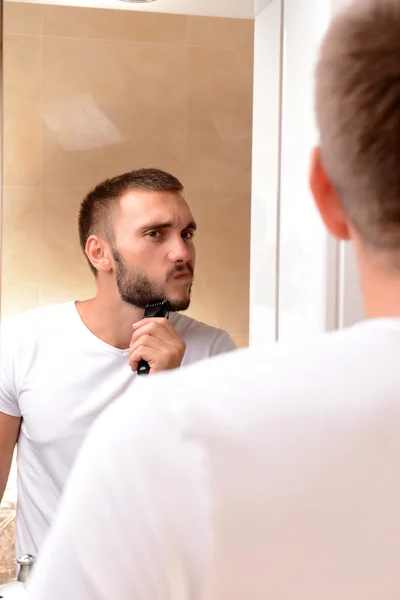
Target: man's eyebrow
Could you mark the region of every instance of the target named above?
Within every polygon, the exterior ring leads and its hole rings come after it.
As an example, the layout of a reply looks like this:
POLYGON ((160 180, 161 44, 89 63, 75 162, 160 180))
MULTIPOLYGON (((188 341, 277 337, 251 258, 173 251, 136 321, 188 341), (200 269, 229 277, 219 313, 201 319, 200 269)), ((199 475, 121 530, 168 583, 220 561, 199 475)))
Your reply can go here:
MULTIPOLYGON (((154 230, 158 230, 172 228, 173 224, 170 222, 154 222, 143 226, 139 229, 142 231, 154 230)), ((193 230, 193 231, 197 229, 197 226, 194 220, 193 220, 188 223, 188 225, 183 229, 189 229, 193 230)))
POLYGON ((152 222, 154 223, 149 223, 145 225, 144 225, 140 228, 142 231, 151 230, 156 229, 154 230, 161 229, 172 228, 172 226, 173 226, 171 222, 152 222))

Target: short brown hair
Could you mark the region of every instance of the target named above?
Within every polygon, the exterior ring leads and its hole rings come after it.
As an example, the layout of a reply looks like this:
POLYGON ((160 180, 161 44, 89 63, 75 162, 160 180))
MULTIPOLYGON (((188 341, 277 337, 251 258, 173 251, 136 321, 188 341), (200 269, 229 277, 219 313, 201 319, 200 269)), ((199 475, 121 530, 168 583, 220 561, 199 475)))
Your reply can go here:
POLYGON ((400 0, 359 0, 354 2, 334 19, 323 42, 316 72, 316 112, 320 135, 322 161, 330 178, 340 197, 348 218, 365 242, 374 248, 396 250, 400 249, 400 0))
MULTIPOLYGON (((130 191, 135 190, 145 190, 159 192, 169 192, 180 193, 184 190, 182 183, 174 176, 164 171, 153 168, 146 168, 131 171, 104 181, 100 183, 88 193, 81 204, 78 219, 79 238, 81 247, 84 253, 88 238, 92 235, 99 235, 111 243, 113 235, 112 216, 118 199, 130 191)), ((97 276, 97 271, 87 258, 91 271, 97 276)))

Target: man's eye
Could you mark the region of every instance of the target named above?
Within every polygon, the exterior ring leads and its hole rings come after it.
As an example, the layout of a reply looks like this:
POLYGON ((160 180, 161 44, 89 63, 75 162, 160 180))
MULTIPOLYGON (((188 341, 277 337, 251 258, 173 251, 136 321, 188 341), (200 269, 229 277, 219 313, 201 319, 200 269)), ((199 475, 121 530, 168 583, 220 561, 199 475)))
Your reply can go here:
POLYGON ((160 237, 161 233, 158 231, 151 231, 147 233, 147 236, 153 239, 156 239, 160 237))
POLYGON ((182 238, 186 239, 190 239, 189 240, 193 238, 194 236, 194 232, 189 232, 190 231, 186 232, 182 232, 182 238))

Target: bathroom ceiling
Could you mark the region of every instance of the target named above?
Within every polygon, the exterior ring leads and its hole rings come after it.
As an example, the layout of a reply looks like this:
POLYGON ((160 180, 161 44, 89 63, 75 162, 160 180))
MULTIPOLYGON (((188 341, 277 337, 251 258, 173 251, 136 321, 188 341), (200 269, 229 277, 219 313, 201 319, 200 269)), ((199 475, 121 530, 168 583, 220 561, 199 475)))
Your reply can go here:
MULTIPOLYGON (((159 0, 148 3, 133 3, 117 0, 39 0, 43 4, 52 4, 116 9, 125 10, 134 10, 148 12, 173 13, 180 14, 212 16, 240 18, 254 18, 255 10, 255 0, 159 0)), ((36 3, 37 0, 23 0, 26 1, 36 3)))

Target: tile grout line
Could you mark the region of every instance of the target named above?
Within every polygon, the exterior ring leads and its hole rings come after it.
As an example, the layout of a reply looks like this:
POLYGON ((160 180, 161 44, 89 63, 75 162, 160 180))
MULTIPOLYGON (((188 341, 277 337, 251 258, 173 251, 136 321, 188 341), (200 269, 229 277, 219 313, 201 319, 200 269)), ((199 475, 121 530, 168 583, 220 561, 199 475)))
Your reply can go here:
POLYGON ((210 45, 200 44, 191 44, 188 40, 183 42, 163 41, 157 41, 133 40, 114 38, 104 38, 90 37, 72 36, 52 34, 36 33, 9 32, 3 35, 6 37, 16 36, 27 37, 40 37, 44 39, 52 39, 93 42, 119 43, 128 44, 148 45, 171 46, 185 48, 196 48, 238 51, 244 48, 249 44, 235 45, 222 45, 214 44, 210 45))

